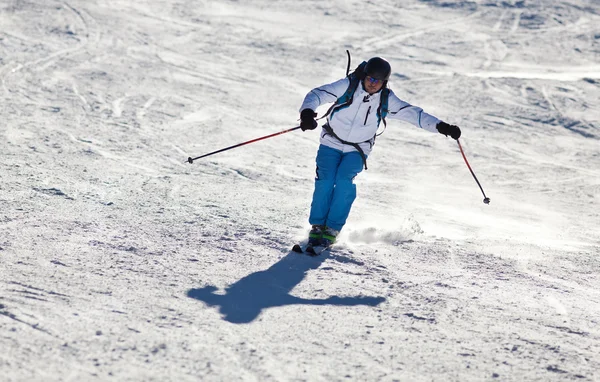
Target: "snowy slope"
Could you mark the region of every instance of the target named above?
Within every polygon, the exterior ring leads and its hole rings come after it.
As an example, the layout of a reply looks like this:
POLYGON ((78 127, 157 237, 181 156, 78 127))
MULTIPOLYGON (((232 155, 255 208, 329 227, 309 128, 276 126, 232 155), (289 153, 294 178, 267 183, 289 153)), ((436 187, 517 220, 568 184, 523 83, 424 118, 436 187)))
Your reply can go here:
POLYGON ((5 0, 0 3, 0 165, 0 381, 161 381, 232 380, 535 381, 600 380, 600 4, 594 0, 482 1, 315 1, 259 0, 243 1, 5 0), (359 195, 340 240, 331 254, 314 259, 288 252, 292 244, 306 237, 319 133, 297 131, 187 164, 187 158, 296 126, 299 107, 307 90, 345 75, 347 48, 353 53, 354 64, 378 54, 389 59, 394 70, 390 86, 402 98, 461 128, 464 151, 492 203, 486 205, 453 140, 392 120, 369 158, 369 169, 356 179, 359 195))

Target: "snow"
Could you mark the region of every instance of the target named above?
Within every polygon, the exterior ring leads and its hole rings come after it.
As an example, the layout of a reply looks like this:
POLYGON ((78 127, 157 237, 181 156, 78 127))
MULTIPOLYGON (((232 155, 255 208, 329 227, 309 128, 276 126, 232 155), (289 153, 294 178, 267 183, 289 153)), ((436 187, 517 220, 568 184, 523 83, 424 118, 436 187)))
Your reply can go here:
POLYGON ((135 1, 112 0, 32 1, 9 0, 0 3, 0 113, 1 117, 0 260, 0 379, 4 381, 60 380, 179 381, 280 380, 525 381, 600 380, 600 208, 600 64, 600 6, 593 0, 497 1, 297 1, 271 0, 135 1), (185 159, 296 126, 301 100, 311 88, 342 77, 346 68, 345 48, 351 50, 354 65, 377 54, 390 59, 394 73, 390 84, 398 96, 461 128, 464 151, 492 204, 486 205, 453 140, 393 120, 378 140, 365 171, 356 178, 359 196, 333 252, 314 259, 289 252, 293 244, 306 237, 319 133, 295 131, 189 163, 185 159))

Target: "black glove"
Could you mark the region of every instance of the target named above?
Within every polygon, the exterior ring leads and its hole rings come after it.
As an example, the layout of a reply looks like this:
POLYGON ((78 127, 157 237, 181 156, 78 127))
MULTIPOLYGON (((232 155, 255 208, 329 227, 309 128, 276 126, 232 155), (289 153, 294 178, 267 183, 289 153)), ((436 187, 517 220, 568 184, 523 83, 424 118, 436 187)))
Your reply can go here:
POLYGON ((314 130, 318 125, 317 120, 316 122, 315 117, 318 115, 313 110, 309 109, 305 109, 301 111, 300 117, 301 121, 300 126, 303 131, 310 130, 314 130))
POLYGON ((437 129, 440 134, 443 134, 447 136, 450 135, 453 139, 457 140, 459 139, 461 135, 461 131, 459 127, 455 125, 451 125, 445 122, 441 121, 436 126, 437 129))

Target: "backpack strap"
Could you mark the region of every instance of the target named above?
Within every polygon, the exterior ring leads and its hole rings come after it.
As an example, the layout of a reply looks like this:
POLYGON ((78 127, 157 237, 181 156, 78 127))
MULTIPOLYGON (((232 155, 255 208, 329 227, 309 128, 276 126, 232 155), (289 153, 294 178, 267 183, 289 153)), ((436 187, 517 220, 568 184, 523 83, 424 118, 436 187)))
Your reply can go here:
POLYGON ((388 104, 390 90, 387 87, 382 89, 380 97, 380 104, 377 110, 378 126, 383 121, 384 127, 382 132, 378 134, 375 134, 374 138, 381 135, 385 130, 387 126, 386 119, 385 119, 389 111, 388 104))
POLYGON ((346 72, 346 76, 350 75, 349 74, 349 71, 351 63, 351 56, 349 50, 346 50, 347 55, 348 59, 346 72))
MULTIPOLYGON (((346 141, 338 137, 328 123, 327 123, 321 127, 330 135, 335 138, 343 144, 349 145, 355 148, 359 153, 363 162, 364 169, 367 170, 367 160, 366 156, 364 152, 358 143, 346 141)), ((367 141, 365 142, 371 142, 369 141, 371 140, 367 141)))
POLYGON ((348 87, 342 96, 338 97, 336 101, 327 111, 324 115, 318 118, 319 119, 325 118, 330 115, 332 116, 339 110, 349 106, 352 104, 354 94, 360 83, 364 77, 364 68, 366 65, 366 61, 363 61, 354 71, 347 76, 350 82, 348 87))

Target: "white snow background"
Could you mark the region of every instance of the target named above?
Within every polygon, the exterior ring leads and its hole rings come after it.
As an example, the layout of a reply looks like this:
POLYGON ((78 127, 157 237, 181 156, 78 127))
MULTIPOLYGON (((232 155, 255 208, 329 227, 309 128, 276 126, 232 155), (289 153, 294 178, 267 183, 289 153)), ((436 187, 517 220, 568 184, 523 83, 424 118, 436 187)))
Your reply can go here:
POLYGON ((600 4, 594 0, 477 0, 473 1, 311 0, 151 0, 1 0, 0 5, 0 381, 485 381, 600 381, 600 4), (319 133, 295 131, 186 164, 188 158, 296 126, 302 97, 312 88, 345 76, 347 48, 353 55, 353 66, 377 54, 388 59, 394 67, 390 85, 401 98, 462 129, 465 153, 492 204, 486 206, 454 140, 391 119, 369 159, 369 169, 356 178, 359 195, 339 242, 331 252, 315 259, 289 252, 292 245, 306 237, 319 133))

